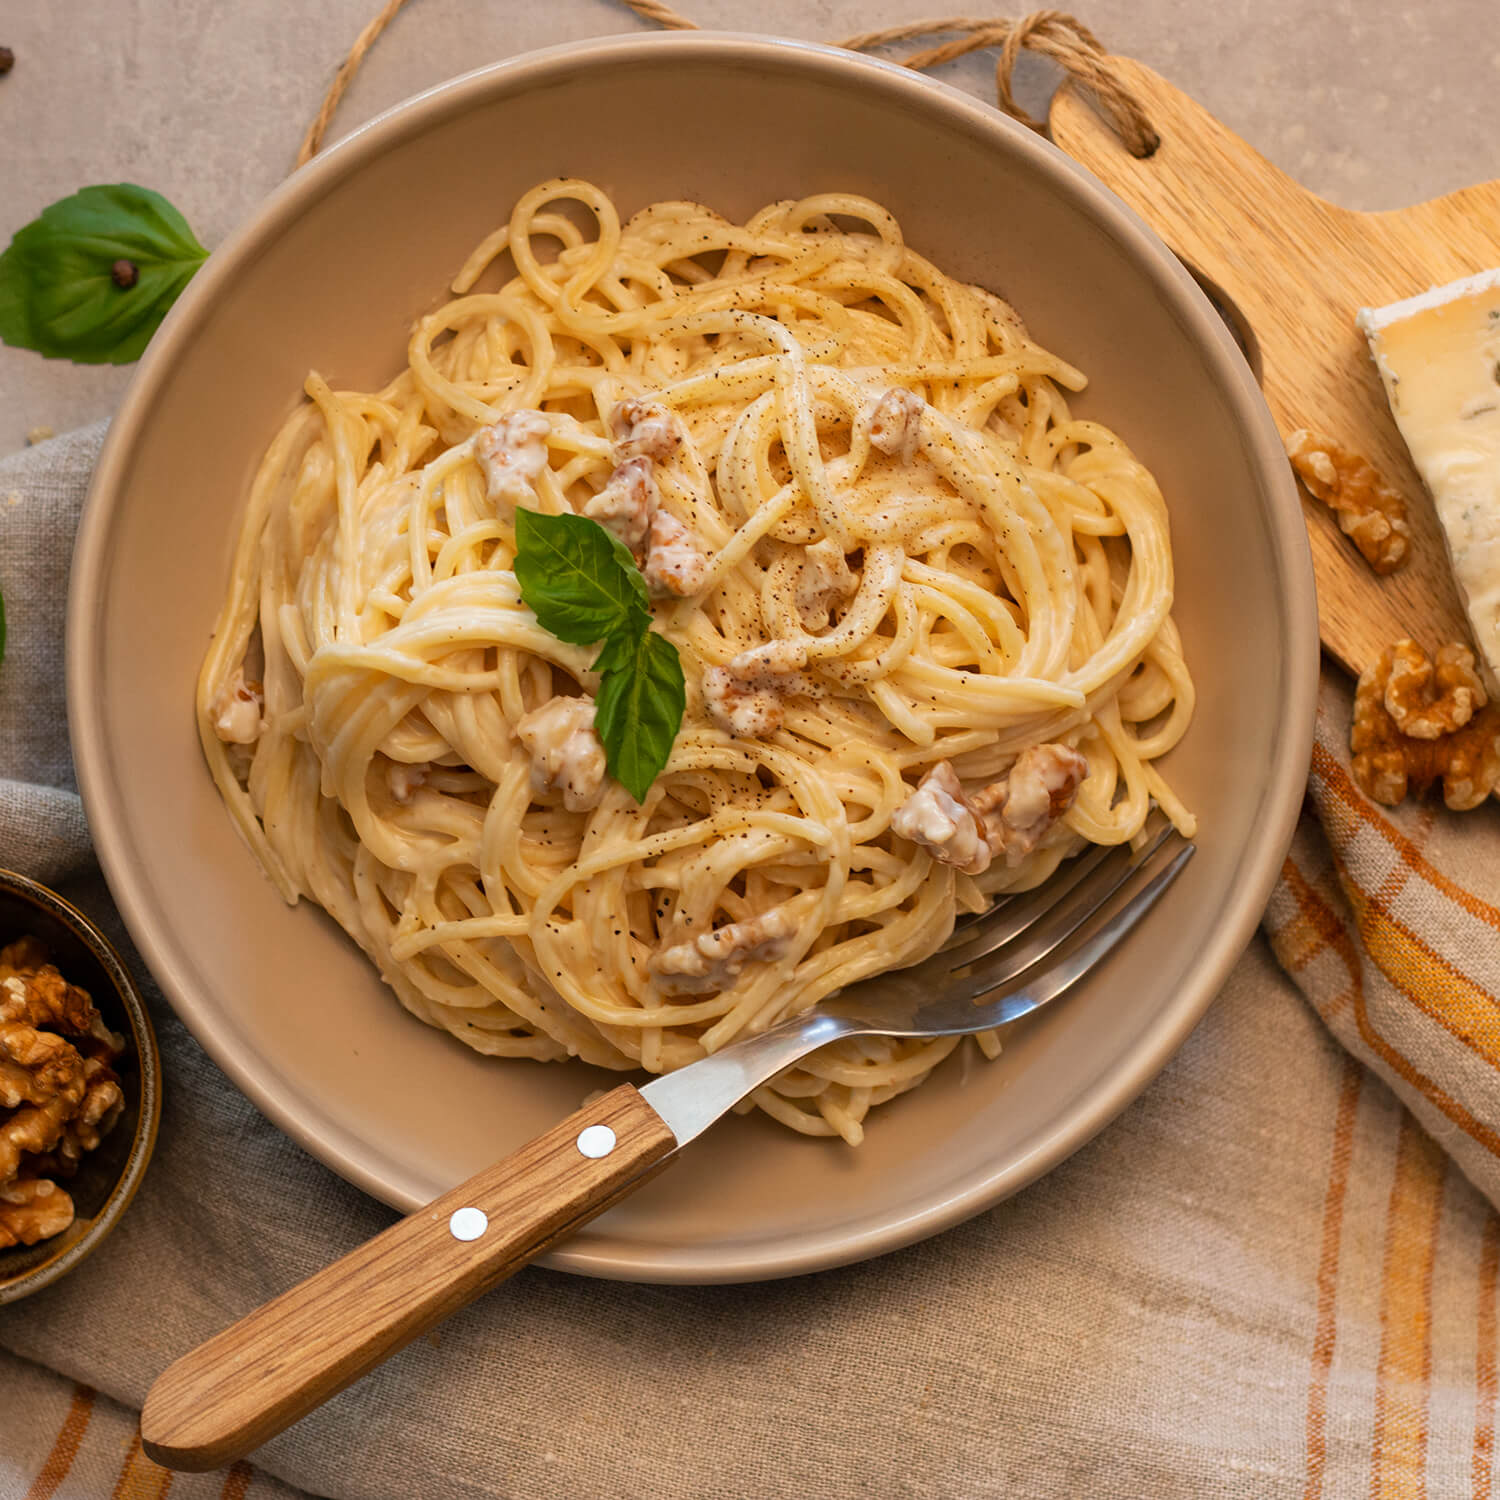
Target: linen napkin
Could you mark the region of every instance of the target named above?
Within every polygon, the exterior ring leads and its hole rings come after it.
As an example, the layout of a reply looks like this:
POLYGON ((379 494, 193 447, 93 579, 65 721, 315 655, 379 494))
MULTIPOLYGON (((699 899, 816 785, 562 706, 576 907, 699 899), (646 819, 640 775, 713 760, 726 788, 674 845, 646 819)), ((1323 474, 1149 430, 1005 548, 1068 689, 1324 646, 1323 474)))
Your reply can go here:
MULTIPOLYGON (((139 1452, 134 1413, 153 1376, 180 1352, 390 1222, 390 1215, 286 1141, 230 1086, 146 982, 167 1069, 161 1140, 142 1191, 112 1238, 73 1276, 0 1314, 0 1499, 318 1495, 363 1500, 567 1497, 885 1497, 1489 1495, 1494 1441, 1500 1220, 1482 1196, 1500 1188, 1496 901, 1500 893, 1500 827, 1492 805, 1458 818, 1424 807, 1389 814, 1364 802, 1347 772, 1347 685, 1326 680, 1308 807, 1266 923, 1203 1023, 1151 1088, 1094 1142, 1020 1196, 933 1240, 860 1266, 767 1285, 713 1288, 629 1287, 529 1269, 229 1472, 170 1476, 139 1452)), ((94 427, 0 461, 0 575, 11 632, 0 680, 0 861, 59 886, 123 941, 123 933, 90 856, 66 749, 61 642, 69 547, 102 430, 94 427)))

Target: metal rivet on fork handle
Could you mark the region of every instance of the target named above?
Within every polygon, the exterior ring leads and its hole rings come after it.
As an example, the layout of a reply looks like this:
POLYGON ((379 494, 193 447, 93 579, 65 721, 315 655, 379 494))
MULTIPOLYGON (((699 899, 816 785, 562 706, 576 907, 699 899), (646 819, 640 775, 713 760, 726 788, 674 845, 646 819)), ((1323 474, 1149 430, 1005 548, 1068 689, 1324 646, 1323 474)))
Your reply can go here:
POLYGON ((584 1129, 577 1138, 576 1145, 580 1153, 586 1157, 597 1159, 608 1156, 615 1148, 617 1139, 614 1131, 606 1125, 596 1124, 584 1129))
POLYGON ((449 1230, 455 1239, 467 1242, 479 1239, 488 1228, 488 1217, 480 1208, 468 1206, 455 1210, 449 1219, 449 1230))

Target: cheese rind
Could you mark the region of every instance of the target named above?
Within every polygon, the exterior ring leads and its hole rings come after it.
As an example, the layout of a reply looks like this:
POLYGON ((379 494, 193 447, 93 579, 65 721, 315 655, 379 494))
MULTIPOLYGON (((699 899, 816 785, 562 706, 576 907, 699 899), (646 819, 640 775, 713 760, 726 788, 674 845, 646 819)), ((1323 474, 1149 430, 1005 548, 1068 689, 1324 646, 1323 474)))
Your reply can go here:
POLYGON ((1380 308, 1365 308, 1360 310, 1357 321, 1361 329, 1369 336, 1390 323, 1404 320, 1455 301, 1500 288, 1500 267, 1434 287, 1420 294, 1380 308))
POLYGON ((1500 269, 1472 276, 1384 308, 1361 310, 1357 321, 1367 337, 1395 420, 1432 499, 1491 691, 1500 686, 1500 269))

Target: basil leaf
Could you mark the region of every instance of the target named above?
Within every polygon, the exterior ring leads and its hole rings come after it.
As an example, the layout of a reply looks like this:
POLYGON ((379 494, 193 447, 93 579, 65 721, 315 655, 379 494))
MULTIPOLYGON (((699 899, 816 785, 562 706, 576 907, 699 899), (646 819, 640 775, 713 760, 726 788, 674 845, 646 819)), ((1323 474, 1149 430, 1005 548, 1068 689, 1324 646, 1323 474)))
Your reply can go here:
POLYGON ((90 186, 46 208, 40 216, 17 232, 0 258, 0 342, 80 363, 128 363, 138 358, 175 300, 208 255, 180 213, 162 195, 132 184, 90 186), (132 285, 117 284, 112 270, 118 261, 128 261, 136 273, 132 285))
POLYGON ((640 804, 670 755, 685 709, 685 681, 677 649, 663 636, 653 632, 646 584, 628 549, 599 522, 572 514, 546 515, 520 507, 514 514, 517 550, 513 568, 522 596, 542 627, 560 639, 578 645, 604 642, 592 668, 601 675, 594 724, 605 748, 608 770, 640 804))
POLYGON ((543 628, 567 643, 589 645, 621 632, 638 635, 650 625, 646 584, 628 549, 596 520, 572 514, 546 515, 520 507, 515 516, 517 551, 513 569, 524 600, 543 628))
POLYGON ((592 670, 601 676, 610 673, 633 670, 641 638, 649 627, 649 618, 641 620, 638 628, 621 630, 606 638, 602 648, 592 665, 592 670))
POLYGON ((685 710, 685 685, 680 659, 675 646, 662 635, 649 631, 622 650, 612 640, 599 658, 606 663, 596 701, 596 727, 606 751, 608 770, 640 804, 669 757, 685 710))

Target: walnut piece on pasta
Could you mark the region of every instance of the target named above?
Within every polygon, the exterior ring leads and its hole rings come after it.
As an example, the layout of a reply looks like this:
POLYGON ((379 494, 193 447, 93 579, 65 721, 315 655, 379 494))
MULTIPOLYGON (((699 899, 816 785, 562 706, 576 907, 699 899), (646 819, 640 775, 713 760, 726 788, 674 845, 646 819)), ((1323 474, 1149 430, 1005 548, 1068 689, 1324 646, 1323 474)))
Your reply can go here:
POLYGON ((694 994, 716 992, 729 986, 749 962, 772 961, 785 955, 799 926, 794 913, 783 904, 755 916, 731 923, 665 949, 652 958, 651 967, 658 988, 669 994, 694 994))
POLYGON ((892 816, 892 832, 928 850, 934 859, 970 875, 983 874, 997 857, 1012 867, 1032 851, 1073 802, 1088 770, 1086 758, 1071 746, 1047 742, 1024 749, 1005 776, 976 793, 966 793, 950 762, 938 761, 892 816))
POLYGON ((798 573, 796 606, 803 628, 811 633, 826 629, 834 607, 844 603, 858 590, 859 576, 849 565, 844 549, 829 537, 806 547, 798 573))
POLYGON ((262 712, 264 700, 263 685, 258 681, 247 681, 242 666, 235 669, 212 704, 211 714, 214 731, 218 738, 228 744, 249 745, 259 738, 263 728, 262 712))
POLYGON ((601 798, 606 771, 606 752, 595 727, 596 709, 592 700, 581 697, 557 696, 518 720, 515 733, 532 758, 531 781, 532 791, 539 796, 560 789, 567 810, 577 812, 595 808, 601 798))
POLYGON ((602 489, 585 503, 582 515, 598 522, 615 535, 633 554, 640 555, 646 544, 659 498, 652 461, 649 457, 637 455, 627 459, 615 469, 602 489))
POLYGON ((1443 646, 1431 663, 1419 646, 1407 638, 1387 649, 1358 679, 1350 741, 1353 777, 1364 793, 1383 805, 1398 806, 1410 793, 1420 796, 1441 780, 1446 807, 1456 811, 1471 810, 1491 795, 1500 780, 1500 709, 1489 703, 1475 671, 1472 653, 1459 643, 1443 646))
POLYGON ((615 416, 627 408, 645 413, 624 426, 630 434, 644 434, 616 443, 616 455, 622 458, 603 487, 584 503, 582 514, 609 529, 633 554, 653 596, 687 598, 702 591, 710 560, 699 535, 663 507, 655 475, 657 462, 676 450, 682 439, 675 420, 665 409, 635 400, 617 406, 615 416))
POLYGON ((1006 776, 973 796, 972 803, 984 824, 990 848, 996 856, 1003 854, 1007 864, 1013 866, 1032 850, 1073 803, 1089 768, 1085 757, 1077 750, 1061 743, 1044 743, 1024 749, 1006 776))
POLYGON ((665 509, 659 508, 651 516, 647 546, 641 570, 650 591, 659 596, 690 597, 702 591, 709 564, 709 558, 696 534, 665 509))
POLYGON ((476 434, 474 441, 475 456, 485 476, 490 501, 513 508, 536 498, 534 483, 548 464, 547 437, 551 430, 551 419, 540 410, 525 409, 505 415, 476 434))
POLYGON ((1350 537, 1374 572, 1384 575, 1393 572, 1405 564, 1411 543, 1405 498, 1384 482, 1371 463, 1324 436, 1300 428, 1288 437, 1286 447, 1291 464, 1310 493, 1334 512, 1340 529, 1350 537))
POLYGON ((879 451, 908 463, 914 458, 920 437, 921 419, 926 403, 918 394, 904 387, 895 386, 888 389, 873 402, 868 415, 870 443, 879 451))
MULTIPOLYGON (((794 642, 778 641, 742 653, 727 666, 714 666, 704 672, 701 683, 705 707, 713 723, 724 732, 742 738, 767 738, 784 724, 787 700, 808 687, 802 672, 777 667, 777 663, 798 659, 783 652, 778 656, 775 648, 794 648, 794 642), (756 656, 770 647, 770 656, 756 656)), ((800 660, 806 662, 805 649, 800 660)))
POLYGON ((973 876, 985 872, 991 863, 992 852, 979 814, 967 797, 950 762, 942 760, 933 767, 892 816, 891 828, 899 836, 927 850, 935 860, 973 876))
POLYGON ((629 397, 617 403, 610 413, 609 426, 615 441, 616 459, 622 462, 639 456, 655 462, 664 462, 676 452, 683 440, 680 426, 674 414, 661 404, 637 397, 629 397))

